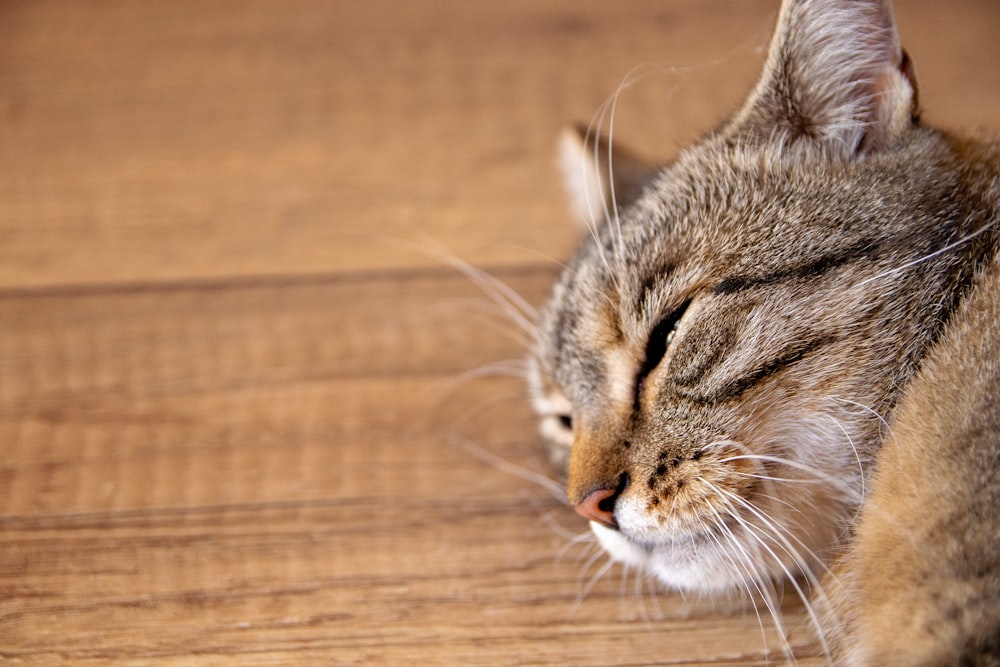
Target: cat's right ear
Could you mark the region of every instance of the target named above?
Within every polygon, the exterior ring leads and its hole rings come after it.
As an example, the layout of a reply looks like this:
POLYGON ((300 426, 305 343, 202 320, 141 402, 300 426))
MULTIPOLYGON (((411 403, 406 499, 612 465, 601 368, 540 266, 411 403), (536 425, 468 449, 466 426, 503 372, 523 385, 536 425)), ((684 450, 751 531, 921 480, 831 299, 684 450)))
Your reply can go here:
POLYGON ((916 83, 912 63, 901 48, 890 0, 784 0, 761 80, 733 123, 743 138, 755 136, 787 149, 794 146, 819 148, 823 157, 838 155, 848 159, 880 150, 915 125, 919 114, 916 83))
POLYGON ((584 227, 594 227, 608 217, 615 208, 619 209, 635 200, 655 172, 656 166, 617 145, 612 146, 605 137, 578 126, 573 126, 563 131, 560 141, 559 158, 566 188, 574 212, 579 223, 584 227))

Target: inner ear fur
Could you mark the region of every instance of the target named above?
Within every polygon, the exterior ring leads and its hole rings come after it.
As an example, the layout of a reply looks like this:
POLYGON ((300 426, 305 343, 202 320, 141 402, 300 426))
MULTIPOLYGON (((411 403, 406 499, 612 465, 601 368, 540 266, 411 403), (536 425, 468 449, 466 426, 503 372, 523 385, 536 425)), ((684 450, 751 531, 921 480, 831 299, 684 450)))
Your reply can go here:
POLYGON ((901 47, 890 0, 786 0, 782 6, 762 77, 729 128, 736 134, 794 146, 818 147, 825 156, 840 156, 848 159, 885 148, 918 120, 917 89, 912 62, 901 47))
POLYGON ((656 165, 641 158, 634 152, 620 146, 617 142, 613 145, 601 134, 591 132, 581 126, 572 126, 564 130, 560 138, 559 157, 565 185, 574 212, 579 223, 583 226, 595 226, 610 215, 614 207, 621 208, 636 200, 656 171, 656 165))

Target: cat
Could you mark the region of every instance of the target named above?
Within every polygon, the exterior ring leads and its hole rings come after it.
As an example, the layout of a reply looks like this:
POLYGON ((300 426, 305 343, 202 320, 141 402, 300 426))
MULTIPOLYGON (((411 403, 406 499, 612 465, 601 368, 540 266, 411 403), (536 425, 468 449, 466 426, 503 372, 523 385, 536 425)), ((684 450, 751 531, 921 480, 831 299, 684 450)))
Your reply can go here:
POLYGON ((1000 657, 1000 142, 948 134, 921 123, 915 71, 899 40, 889 0, 788 0, 782 5, 760 80, 734 116, 664 167, 650 167, 603 139, 578 136, 566 143, 569 187, 590 230, 555 286, 537 327, 529 385, 551 461, 565 473, 567 496, 613 559, 640 568, 674 589, 709 593, 742 589, 774 609, 773 582, 787 581, 802 595, 828 661, 848 665, 999 665, 1000 657))

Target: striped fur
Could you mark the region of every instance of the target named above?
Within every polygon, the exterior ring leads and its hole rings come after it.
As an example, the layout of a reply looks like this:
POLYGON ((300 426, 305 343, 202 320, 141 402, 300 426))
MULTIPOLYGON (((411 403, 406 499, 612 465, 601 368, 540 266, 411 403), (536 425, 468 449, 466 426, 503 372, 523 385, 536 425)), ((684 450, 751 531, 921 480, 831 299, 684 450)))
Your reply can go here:
MULTIPOLYGON (((864 665, 1000 664, 1000 398, 1000 270, 997 255, 1000 208, 1000 145, 953 136, 921 124, 912 67, 899 42, 887 0, 788 0, 781 12, 763 75, 741 110, 728 123, 657 172, 625 168, 636 179, 614 185, 627 199, 589 190, 578 210, 600 213, 585 221, 591 231, 559 281, 538 329, 531 386, 553 461, 566 469, 570 504, 582 504, 594 491, 612 492, 613 523, 592 527, 612 558, 649 570, 670 586, 691 591, 743 590, 767 600, 775 580, 807 581, 815 594, 808 607, 831 662, 864 665)), ((574 159, 598 183, 611 146, 596 161, 586 145, 574 159)))

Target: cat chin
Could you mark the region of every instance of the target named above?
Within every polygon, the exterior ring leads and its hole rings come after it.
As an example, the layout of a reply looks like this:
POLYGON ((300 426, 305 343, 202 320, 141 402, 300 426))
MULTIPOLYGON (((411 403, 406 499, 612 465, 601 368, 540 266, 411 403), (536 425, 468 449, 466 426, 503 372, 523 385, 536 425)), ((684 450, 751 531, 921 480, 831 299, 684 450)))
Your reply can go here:
MULTIPOLYGON (((589 525, 602 546, 614 561, 653 574, 664 586, 688 593, 714 594, 746 589, 747 577, 745 573, 737 571, 732 556, 724 551, 709 538, 699 539, 695 537, 680 541, 646 544, 631 539, 617 530, 593 522, 589 525)), ((766 578, 778 578, 778 572, 762 572, 757 575, 766 578)))
POLYGON ((645 545, 632 540, 618 531, 592 522, 591 528, 601 544, 613 560, 655 575, 660 582, 671 588, 688 592, 708 593, 728 590, 741 583, 721 563, 722 554, 707 541, 687 540, 682 542, 645 545))

